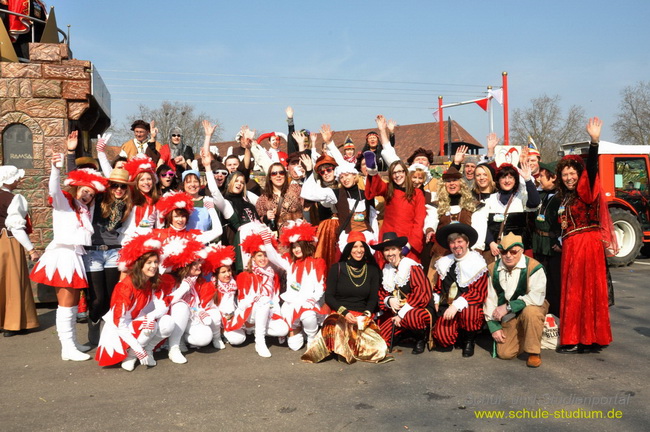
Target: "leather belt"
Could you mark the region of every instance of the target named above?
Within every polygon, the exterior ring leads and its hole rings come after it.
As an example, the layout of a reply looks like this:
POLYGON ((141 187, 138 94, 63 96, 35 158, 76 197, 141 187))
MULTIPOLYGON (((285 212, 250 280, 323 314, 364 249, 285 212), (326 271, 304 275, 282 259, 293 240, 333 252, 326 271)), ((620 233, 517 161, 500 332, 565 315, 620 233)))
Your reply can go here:
POLYGON ((121 245, 94 245, 90 246, 84 246, 85 251, 105 251, 114 249, 118 249, 122 247, 121 245))

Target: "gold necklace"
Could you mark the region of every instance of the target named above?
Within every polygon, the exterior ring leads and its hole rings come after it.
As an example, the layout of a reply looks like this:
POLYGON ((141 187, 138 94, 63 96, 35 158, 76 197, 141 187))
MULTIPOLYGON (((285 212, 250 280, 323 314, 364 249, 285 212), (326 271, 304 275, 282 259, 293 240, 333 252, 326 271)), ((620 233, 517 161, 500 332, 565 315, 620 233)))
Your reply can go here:
POLYGON ((367 276, 367 264, 364 264, 360 270, 355 269, 346 263, 347 272, 351 282, 356 288, 361 287, 365 283, 367 276), (359 284, 355 283, 354 279, 359 279, 363 278, 363 279, 359 284))

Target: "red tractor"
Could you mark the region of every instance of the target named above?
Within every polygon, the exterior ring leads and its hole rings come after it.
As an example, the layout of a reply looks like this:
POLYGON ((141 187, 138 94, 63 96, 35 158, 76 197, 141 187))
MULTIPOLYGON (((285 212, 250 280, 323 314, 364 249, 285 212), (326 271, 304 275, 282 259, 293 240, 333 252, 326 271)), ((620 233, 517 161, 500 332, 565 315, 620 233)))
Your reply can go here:
MULTIPOLYGON (((643 247, 645 252, 650 252, 650 191, 649 186, 650 146, 644 145, 622 145, 609 142, 601 141, 599 147, 599 175, 601 183, 614 225, 620 250, 616 256, 608 258, 609 264, 613 266, 623 266, 630 265, 636 258, 643 247)), ((562 144, 563 154, 587 154, 589 142, 562 144)))

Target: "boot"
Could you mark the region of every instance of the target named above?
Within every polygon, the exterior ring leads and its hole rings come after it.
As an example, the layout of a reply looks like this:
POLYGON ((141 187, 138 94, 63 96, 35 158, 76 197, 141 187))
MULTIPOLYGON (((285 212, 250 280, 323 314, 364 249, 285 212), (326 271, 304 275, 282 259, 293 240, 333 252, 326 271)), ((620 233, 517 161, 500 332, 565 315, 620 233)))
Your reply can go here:
POLYGON ((413 332, 414 335, 416 339, 416 342, 414 347, 411 353, 415 355, 423 353, 425 349, 427 340, 426 336, 426 332, 422 330, 418 330, 413 332))
POLYGON ((475 345, 475 339, 477 335, 478 331, 465 331, 465 338, 463 346, 462 357, 471 357, 474 355, 475 345))
POLYGON ((318 320, 315 313, 305 316, 302 320, 303 329, 307 337, 307 348, 312 343, 318 333, 319 328, 318 324, 318 320))
POLYGON ((154 349, 165 337, 160 336, 158 332, 148 341, 144 348, 147 353, 148 357, 148 362, 149 366, 156 366, 157 363, 154 358, 154 349))
MULTIPOLYGON (((85 345, 78 343, 77 338, 77 329, 75 324, 73 324, 73 340, 77 350, 83 353, 87 352, 92 349, 90 345, 85 345)), ((78 306, 74 306, 76 307, 72 307, 73 311, 75 317, 77 317, 78 311, 78 306)), ((79 321, 75 319, 76 323, 77 322, 79 321)))
POLYGON ((271 353, 267 347, 265 339, 267 326, 269 318, 269 311, 268 307, 259 307, 255 317, 255 327, 254 331, 255 339, 255 349, 258 354, 262 357, 268 358, 271 357, 271 353))
POLYGON ((127 351, 127 357, 122 361, 121 366, 124 370, 131 372, 134 370, 137 361, 137 357, 135 355, 134 351, 130 348, 127 351))
POLYGON ((215 349, 220 350, 225 349, 225 345, 221 337, 221 327, 216 327, 216 330, 213 331, 213 335, 212 344, 215 349))
POLYGON ((90 356, 78 350, 74 341, 74 328, 76 324, 76 312, 70 307, 66 307, 58 306, 56 313, 56 327, 59 339, 62 347, 61 356, 62 360, 81 361, 89 360, 90 356))
POLYGON ((90 318, 88 321, 88 334, 89 344, 92 346, 98 346, 100 337, 101 327, 101 319, 94 323, 90 318))

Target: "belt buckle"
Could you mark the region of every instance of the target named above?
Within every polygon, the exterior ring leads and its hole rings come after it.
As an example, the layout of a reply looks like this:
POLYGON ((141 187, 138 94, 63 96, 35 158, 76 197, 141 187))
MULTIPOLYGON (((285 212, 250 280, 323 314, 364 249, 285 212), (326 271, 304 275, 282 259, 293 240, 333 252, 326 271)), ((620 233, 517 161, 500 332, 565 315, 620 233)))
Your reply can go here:
POLYGON ((106 245, 100 245, 99 247, 98 245, 98 250, 103 251, 108 251, 109 249, 110 248, 106 245))

